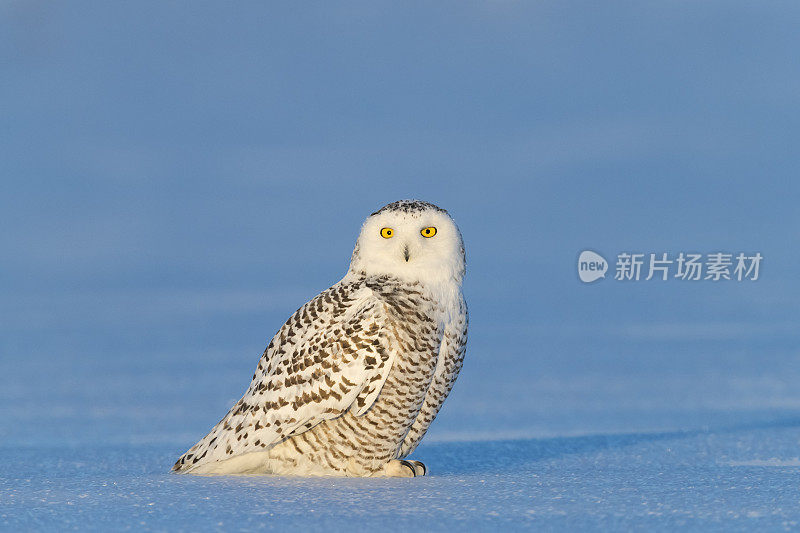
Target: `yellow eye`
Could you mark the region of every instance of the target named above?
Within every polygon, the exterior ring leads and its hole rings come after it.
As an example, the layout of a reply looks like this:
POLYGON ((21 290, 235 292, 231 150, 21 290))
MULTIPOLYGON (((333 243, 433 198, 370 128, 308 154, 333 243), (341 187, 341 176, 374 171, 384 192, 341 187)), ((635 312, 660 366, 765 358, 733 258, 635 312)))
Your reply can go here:
POLYGON ((388 239, 392 237, 393 237, 394 233, 393 229, 388 227, 386 228, 382 228, 380 232, 381 236, 384 238, 388 239))
POLYGON ((427 227, 422 229, 420 233, 424 237, 428 238, 432 237, 437 234, 437 229, 434 227, 427 227))

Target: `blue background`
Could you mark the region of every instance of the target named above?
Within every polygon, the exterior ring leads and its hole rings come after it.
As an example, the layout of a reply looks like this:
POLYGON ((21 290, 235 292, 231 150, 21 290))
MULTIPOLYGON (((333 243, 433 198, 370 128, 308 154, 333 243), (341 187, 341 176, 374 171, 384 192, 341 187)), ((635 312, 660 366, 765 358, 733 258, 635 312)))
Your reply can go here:
POLYGON ((795 2, 405 2, 315 3, 301 7, 275 3, 145 2, 6 2, 0 8, 0 445, 11 460, 2 465, 0 525, 47 528, 94 519, 100 526, 208 527, 345 524, 318 481, 253 480, 189 479, 164 474, 178 454, 198 440, 242 393, 266 343, 289 313, 343 276, 360 224, 369 213, 397 198, 422 198, 448 209, 464 233, 469 265, 464 287, 471 313, 468 358, 461 378, 419 452, 435 475, 414 485, 358 480, 332 491, 351 490, 349 513, 365 509, 370 498, 424 497, 431 503, 410 513, 385 505, 374 524, 449 526, 458 518, 487 526, 592 527, 715 527, 790 526, 800 515, 792 489, 800 441, 798 229, 800 113, 800 9, 795 2), (596 250, 612 261, 618 252, 760 252, 764 257, 758 282, 659 281, 579 283, 575 260, 583 249, 596 250), (226 501, 246 497, 289 522, 261 522, 258 513, 229 515, 226 501), (317 492, 326 521, 294 514, 291 497, 275 500, 275 492, 305 500, 317 492), (98 487, 125 478, 144 499, 135 505, 98 487), (217 494, 192 520, 168 506, 217 494), (491 481, 521 483, 516 497, 481 487, 491 481), (154 484, 162 488, 143 524, 137 517, 154 484), (756 493, 725 492, 761 475, 756 493), (665 449, 683 449, 674 462, 662 462, 665 449), (651 475, 673 480, 628 486, 651 475), (69 504, 86 486, 95 487, 77 505, 69 504))

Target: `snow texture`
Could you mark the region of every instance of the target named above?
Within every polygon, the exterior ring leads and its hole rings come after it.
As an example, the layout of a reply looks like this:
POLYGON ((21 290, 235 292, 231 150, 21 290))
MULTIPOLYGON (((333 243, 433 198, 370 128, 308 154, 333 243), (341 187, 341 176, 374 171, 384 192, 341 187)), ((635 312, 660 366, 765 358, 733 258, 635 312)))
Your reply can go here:
POLYGON ((694 352, 681 357, 670 356, 671 346, 662 353, 648 355, 649 372, 623 356, 605 359, 610 372, 579 358, 546 371, 529 383, 524 379, 509 380, 496 402, 483 384, 501 377, 487 368, 467 370, 430 434, 413 456, 427 463, 431 476, 411 479, 370 479, 182 476, 168 473, 172 460, 224 410, 200 404, 195 412, 181 396, 197 400, 196 388, 215 397, 214 388, 235 388, 235 382, 212 357, 203 361, 201 379, 181 378, 176 391, 168 377, 179 372, 157 356, 148 360, 154 371, 107 370, 55 367, 65 386, 53 396, 52 412, 31 424, 27 418, 45 409, 22 399, 23 388, 4 376, 5 405, 17 405, 4 413, 7 443, 0 452, 0 518, 5 529, 217 529, 221 530, 306 528, 310 530, 367 529, 373 528, 443 530, 458 527, 485 529, 677 529, 796 529, 800 515, 795 484, 800 467, 800 396, 793 385, 800 380, 800 364, 796 355, 738 358, 738 369, 716 376, 728 356, 694 352), (525 398, 512 413, 498 407, 515 397, 525 398), (91 376, 80 398, 72 392, 75 382, 91 376))

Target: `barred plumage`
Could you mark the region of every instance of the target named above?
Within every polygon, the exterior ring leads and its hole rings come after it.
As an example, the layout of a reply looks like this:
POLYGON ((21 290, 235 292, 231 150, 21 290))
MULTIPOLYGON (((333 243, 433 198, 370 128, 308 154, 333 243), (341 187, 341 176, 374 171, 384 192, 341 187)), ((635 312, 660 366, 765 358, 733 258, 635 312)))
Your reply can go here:
POLYGON ((362 228, 346 277, 308 302, 291 316, 272 339, 259 362, 246 394, 210 432, 175 463, 174 471, 197 473, 267 473, 291 475, 410 476, 427 472, 420 462, 397 461, 415 450, 452 387, 462 364, 466 344, 467 312, 460 288, 464 270, 464 253, 460 233, 445 210, 423 202, 406 201, 389 204, 369 217, 362 228), (437 241, 418 236, 421 228, 438 226, 437 241), (396 243, 380 236, 379 228, 391 225, 396 243))

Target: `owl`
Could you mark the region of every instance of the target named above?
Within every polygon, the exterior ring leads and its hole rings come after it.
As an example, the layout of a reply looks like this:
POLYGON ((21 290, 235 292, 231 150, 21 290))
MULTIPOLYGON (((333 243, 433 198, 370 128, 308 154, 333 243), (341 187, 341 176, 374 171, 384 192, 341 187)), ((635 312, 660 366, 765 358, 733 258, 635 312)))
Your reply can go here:
POLYGON ((407 200, 390 203, 370 215, 363 224, 345 277, 298 309, 273 337, 259 361, 248 390, 212 430, 177 460, 172 471, 196 474, 228 474, 323 475, 374 477, 413 477, 428 473, 422 462, 404 459, 417 447, 450 391, 462 366, 467 338, 468 312, 461 288, 465 270, 465 253, 461 233, 447 211, 427 202, 407 200))

